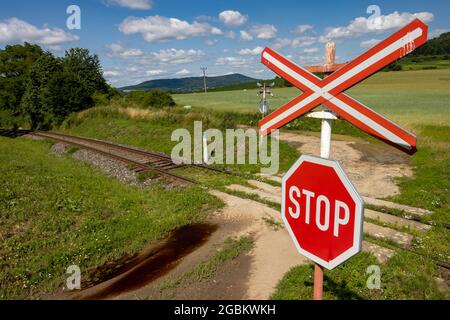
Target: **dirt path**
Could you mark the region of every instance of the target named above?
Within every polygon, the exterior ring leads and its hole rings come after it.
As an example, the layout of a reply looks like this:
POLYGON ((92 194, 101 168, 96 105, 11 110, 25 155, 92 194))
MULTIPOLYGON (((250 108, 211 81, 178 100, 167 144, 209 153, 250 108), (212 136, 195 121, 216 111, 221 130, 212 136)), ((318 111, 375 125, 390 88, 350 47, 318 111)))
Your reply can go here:
POLYGON ((212 193, 223 200, 227 206, 223 210, 222 214, 238 222, 239 220, 244 219, 249 222, 248 226, 244 232, 251 232, 255 240, 255 247, 250 253, 251 259, 249 269, 249 273, 246 285, 246 290, 245 299, 268 299, 275 289, 276 284, 284 275, 292 267, 306 262, 307 260, 299 255, 296 251, 292 242, 286 230, 282 228, 275 229, 263 221, 263 217, 279 222, 280 218, 279 212, 255 201, 244 199, 221 192, 213 191, 212 193))
MULTIPOLYGON (((368 143, 360 139, 356 139, 345 137, 348 140, 337 139, 333 136, 331 150, 331 158, 340 161, 352 181, 361 195, 377 198, 381 198, 398 194, 399 189, 395 182, 395 178, 400 177, 409 177, 414 173, 408 163, 408 156, 390 146, 385 146, 381 144, 368 143)), ((303 154, 320 155, 320 137, 284 131, 280 133, 280 139, 287 142, 295 147, 303 154)))
POLYGON ((152 270, 152 263, 145 261, 109 280, 85 290, 65 296, 52 297, 54 298, 93 299, 132 299, 145 297, 156 298, 165 298, 158 295, 158 288, 164 281, 187 272, 200 262, 205 261, 215 248, 220 247, 226 238, 250 235, 254 238, 254 248, 246 255, 238 257, 237 264, 233 262, 227 262, 213 279, 178 290, 172 290, 170 298, 183 299, 268 299, 275 289, 277 283, 289 269, 307 261, 297 254, 287 232, 284 228, 275 228, 265 222, 263 218, 279 221, 279 212, 261 203, 214 190, 210 192, 225 202, 225 207, 217 212, 206 223, 218 227, 199 248, 176 261, 168 272, 146 284, 144 279, 161 269, 152 270), (137 282, 138 278, 142 280, 142 287, 136 287, 137 282), (210 294, 212 289, 218 294, 210 294), (224 270, 225 267, 235 271, 224 270))

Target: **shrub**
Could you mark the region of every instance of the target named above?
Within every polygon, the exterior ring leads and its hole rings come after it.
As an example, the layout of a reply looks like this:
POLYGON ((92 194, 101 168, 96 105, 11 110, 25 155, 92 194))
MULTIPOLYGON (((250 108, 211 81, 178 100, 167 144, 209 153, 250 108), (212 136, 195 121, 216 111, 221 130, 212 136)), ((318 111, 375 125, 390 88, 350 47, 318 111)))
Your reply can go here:
POLYGON ((166 92, 159 90, 150 90, 148 91, 136 91, 129 93, 126 98, 127 102, 135 103, 144 108, 148 108, 152 107, 155 108, 172 107, 176 105, 170 94, 166 92))

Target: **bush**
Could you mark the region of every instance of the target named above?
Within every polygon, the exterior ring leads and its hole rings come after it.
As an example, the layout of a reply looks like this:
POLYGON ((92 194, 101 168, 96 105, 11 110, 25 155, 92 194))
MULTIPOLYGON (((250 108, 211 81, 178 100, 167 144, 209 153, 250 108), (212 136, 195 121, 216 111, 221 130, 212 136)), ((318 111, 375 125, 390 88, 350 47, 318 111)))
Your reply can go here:
POLYGON ((150 90, 148 91, 134 91, 128 94, 126 98, 127 102, 135 103, 144 108, 155 108, 172 107, 176 105, 170 94, 166 92, 159 90, 150 90))
POLYGON ((92 97, 94 105, 97 106, 106 106, 110 104, 110 99, 109 99, 107 94, 96 92, 92 97))
POLYGON ((399 71, 403 70, 403 68, 401 64, 397 61, 396 61, 392 63, 383 69, 385 71, 399 71))

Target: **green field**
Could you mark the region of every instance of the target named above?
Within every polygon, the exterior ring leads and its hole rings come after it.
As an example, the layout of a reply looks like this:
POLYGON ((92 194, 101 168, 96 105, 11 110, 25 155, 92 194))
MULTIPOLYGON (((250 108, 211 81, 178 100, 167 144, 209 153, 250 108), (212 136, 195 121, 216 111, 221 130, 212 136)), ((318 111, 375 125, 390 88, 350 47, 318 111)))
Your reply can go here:
MULTIPOLYGON (((422 124, 446 125, 450 123, 450 69, 442 69, 440 70, 428 70, 397 72, 380 72, 347 91, 352 96, 379 112, 406 126, 416 126, 422 124)), ((244 91, 228 91, 204 93, 182 94, 174 95, 175 101, 181 105, 189 105, 223 111, 257 112, 259 100, 256 89, 244 91)), ((275 97, 269 99, 272 111, 301 93, 297 88, 290 88, 277 88, 273 89, 275 97)))

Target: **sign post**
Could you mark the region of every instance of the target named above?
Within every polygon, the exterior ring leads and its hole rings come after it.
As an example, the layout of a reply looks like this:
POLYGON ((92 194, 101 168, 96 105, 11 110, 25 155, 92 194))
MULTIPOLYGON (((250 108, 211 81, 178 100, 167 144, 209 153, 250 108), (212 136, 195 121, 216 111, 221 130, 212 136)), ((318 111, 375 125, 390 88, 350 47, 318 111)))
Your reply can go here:
MULTIPOLYGON (((316 112, 312 112, 306 115, 309 117, 321 119, 321 133, 320 156, 323 158, 330 158, 331 150, 331 143, 332 121, 338 119, 337 116, 327 109, 326 111, 316 112)), ((331 42, 325 44, 325 65, 322 67, 319 66, 315 67, 309 67, 318 72, 322 72, 325 78, 329 73, 334 71, 343 66, 345 64, 337 65, 335 63, 335 43, 331 42)), ((323 267, 315 262, 314 273, 314 279, 313 300, 322 300, 323 294, 323 267)))
POLYGON ((298 251, 315 263, 314 274, 314 300, 321 300, 323 295, 323 268, 332 269, 359 252, 362 246, 363 212, 364 203, 349 179, 338 162, 330 160, 332 120, 340 116, 371 135, 409 154, 416 153, 416 136, 345 94, 344 91, 396 60, 408 54, 426 42, 428 28, 420 19, 416 19, 409 24, 372 48, 348 64, 335 65, 335 45, 331 43, 326 44, 325 65, 302 68, 268 47, 261 52, 261 61, 273 71, 300 89, 302 94, 262 119, 259 123, 259 129, 262 136, 266 135, 304 114, 308 116, 321 119, 321 134, 320 157, 302 155, 282 178, 282 204, 281 215, 284 223, 298 251), (323 104, 329 109, 323 111, 310 112, 313 108, 323 104), (323 72, 325 76, 322 80, 311 72, 323 72))
MULTIPOLYGON (((307 115, 309 117, 321 119, 321 133, 320 156, 323 158, 329 158, 331 151, 331 138, 332 124, 332 120, 339 119, 330 111, 322 111, 320 112, 313 112, 307 115)), ((316 263, 315 262, 314 275, 314 291, 313 296, 314 300, 322 300, 323 292, 323 267, 316 263)))

